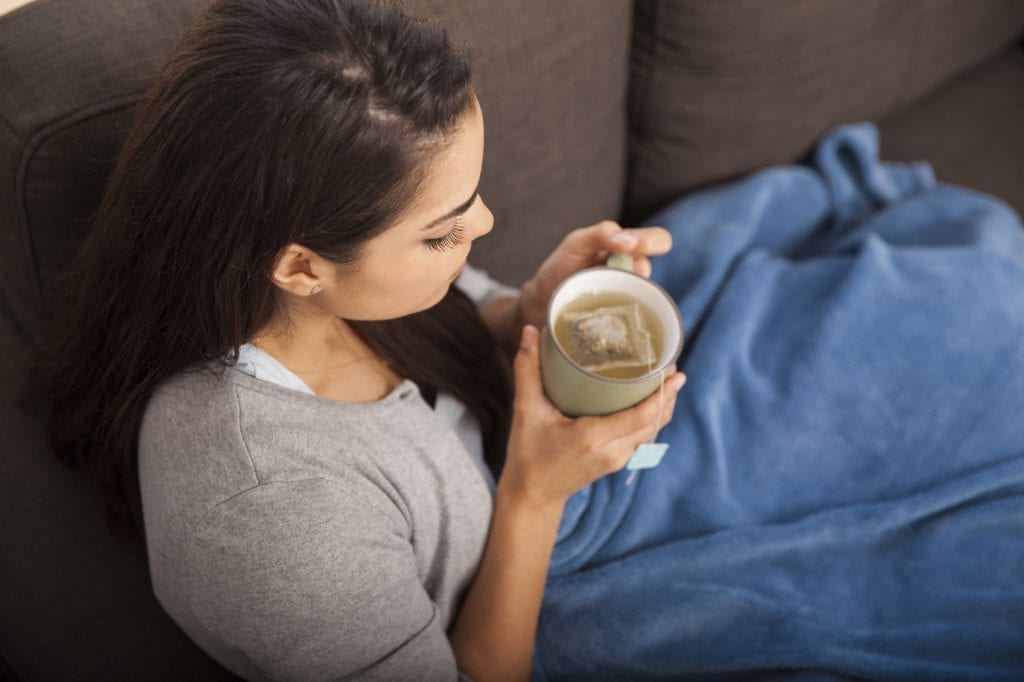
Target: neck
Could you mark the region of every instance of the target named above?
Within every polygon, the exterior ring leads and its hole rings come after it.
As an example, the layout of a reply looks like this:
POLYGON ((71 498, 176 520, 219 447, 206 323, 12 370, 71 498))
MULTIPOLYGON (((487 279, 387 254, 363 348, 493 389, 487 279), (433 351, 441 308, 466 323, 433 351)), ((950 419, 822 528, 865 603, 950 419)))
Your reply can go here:
POLYGON ((269 353, 306 383, 318 395, 347 402, 368 402, 379 400, 400 383, 401 379, 355 332, 344 320, 332 314, 308 308, 300 312, 295 311, 285 319, 270 324, 251 340, 252 344, 269 353))
POLYGON ((273 321, 252 339, 251 343, 270 353, 297 374, 310 373, 341 362, 353 361, 373 353, 343 319, 321 311, 293 311, 287 316, 273 321))

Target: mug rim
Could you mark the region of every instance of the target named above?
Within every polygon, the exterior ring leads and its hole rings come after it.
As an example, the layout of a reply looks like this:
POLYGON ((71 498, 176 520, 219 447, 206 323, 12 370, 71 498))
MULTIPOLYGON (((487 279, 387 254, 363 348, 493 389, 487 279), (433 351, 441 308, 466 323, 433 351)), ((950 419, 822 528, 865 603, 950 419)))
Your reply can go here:
POLYGON ((685 329, 682 316, 677 304, 668 292, 660 284, 629 270, 605 266, 597 266, 581 270, 566 278, 555 288, 551 295, 545 317, 545 323, 554 346, 560 355, 574 368, 588 376, 598 380, 621 384, 631 384, 645 382, 663 372, 668 366, 676 363, 681 353, 685 337, 685 329), (638 278, 647 284, 653 287, 667 300, 671 303, 670 307, 675 315, 680 330, 679 339, 667 362, 659 365, 657 369, 634 378, 615 378, 602 375, 587 369, 576 362, 562 347, 554 333, 554 327, 551 318, 552 310, 551 303, 566 284, 575 277, 584 273, 608 270, 618 272, 638 278))

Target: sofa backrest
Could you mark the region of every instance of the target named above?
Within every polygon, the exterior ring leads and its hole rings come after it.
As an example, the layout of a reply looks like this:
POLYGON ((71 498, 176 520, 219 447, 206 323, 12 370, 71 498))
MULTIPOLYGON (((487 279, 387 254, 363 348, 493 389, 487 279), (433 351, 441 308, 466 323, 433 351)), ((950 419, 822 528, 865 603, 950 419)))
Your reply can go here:
POLYGON ((0 200, 0 288, 21 322, 35 334, 54 282, 61 272, 63 260, 82 236, 88 216, 95 208, 135 104, 201 0, 128 3, 117 0, 91 0, 70 6, 58 0, 37 0, 0 18, 0 200))
POLYGON ((47 285, 61 272, 61 257, 82 233, 89 212, 95 207, 134 103, 199 1, 151 2, 39 0, 0 17, 0 314, 0 519, 0 670, 15 680, 130 680, 233 679, 179 630, 160 608, 150 586, 144 551, 115 539, 104 525, 95 496, 82 478, 59 463, 48 450, 41 422, 15 409, 14 395, 24 380, 28 352, 42 321, 47 285))
MULTIPOLYGON (((474 59, 475 81, 486 119, 486 160, 480 191, 496 216, 496 232, 475 247, 474 262, 510 283, 519 284, 568 228, 619 215, 624 184, 630 0, 604 0, 598 13, 589 0, 507 0, 500 3, 469 3, 458 0, 413 0, 414 9, 441 17, 457 44, 467 46, 474 59)), ((0 287, 24 326, 35 336, 65 258, 77 244, 96 205, 136 101, 201 0, 177 0, 124 3, 117 0, 90 0, 70 6, 53 0, 39 0, 0 18, 0 85, 4 94, 0 107, 0 287)))
POLYGON ((416 0, 415 4, 440 17, 456 42, 467 46, 473 58, 478 93, 485 119, 485 160, 480 192, 496 217, 493 234, 474 244, 472 260, 495 277, 514 285, 522 284, 569 229, 620 216, 626 171, 626 103, 632 0, 502 0, 496 3, 459 0, 416 0))
POLYGON ((883 118, 902 110, 923 95, 1006 48, 1024 33, 1024 3, 1019 0, 827 0, 787 0, 781 3, 758 0, 636 0, 630 100, 630 162, 625 214, 631 219, 640 219, 682 193, 767 166, 799 160, 822 134, 838 124, 883 118))

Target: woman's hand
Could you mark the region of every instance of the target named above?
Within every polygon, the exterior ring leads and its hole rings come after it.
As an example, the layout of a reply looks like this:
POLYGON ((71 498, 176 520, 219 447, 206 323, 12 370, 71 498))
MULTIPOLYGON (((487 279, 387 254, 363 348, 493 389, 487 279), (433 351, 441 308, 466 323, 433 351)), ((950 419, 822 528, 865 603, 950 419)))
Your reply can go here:
POLYGON ((523 329, 520 349, 515 359, 515 390, 514 413, 505 466, 499 482, 499 492, 530 501, 539 506, 563 504, 570 496, 589 483, 623 468, 637 447, 650 439, 671 419, 678 391, 685 381, 685 375, 675 371, 666 377, 664 391, 655 393, 634 407, 607 416, 571 418, 564 416, 544 395, 539 366, 539 333, 535 327, 527 326, 523 329))
POLYGON ((516 389, 513 420, 505 465, 498 483, 490 532, 481 562, 449 636, 459 669, 475 679, 529 680, 539 614, 552 553, 566 500, 583 486, 623 467, 638 445, 648 440, 672 417, 676 396, 686 377, 676 371, 666 379, 660 410, 658 393, 631 408, 608 416, 571 419, 561 414, 544 396, 539 365, 538 330, 530 325, 523 328, 515 362, 516 389))
POLYGON ((611 252, 626 253, 634 256, 634 271, 646 278, 650 275, 651 265, 647 257, 666 254, 672 247, 671 233, 661 227, 636 228, 625 230, 617 223, 612 221, 604 221, 595 225, 574 230, 567 235, 540 267, 534 277, 523 285, 519 305, 520 322, 540 328, 544 326, 548 302, 556 287, 569 276, 582 269, 602 264, 611 252))

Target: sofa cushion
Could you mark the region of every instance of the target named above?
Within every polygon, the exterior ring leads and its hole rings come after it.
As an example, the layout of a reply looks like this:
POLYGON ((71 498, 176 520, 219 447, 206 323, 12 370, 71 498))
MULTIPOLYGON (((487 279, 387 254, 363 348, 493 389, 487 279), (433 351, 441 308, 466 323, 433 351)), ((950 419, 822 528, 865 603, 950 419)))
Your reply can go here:
POLYGON ((963 2, 959 0, 791 0, 787 2, 688 0, 638 0, 635 12, 634 55, 630 97, 630 165, 626 215, 639 218, 685 191, 765 166, 793 161, 802 156, 819 136, 840 123, 880 119, 904 109, 917 98, 1005 49, 1024 32, 1024 3, 1014 0, 963 2))
POLYGON ((599 12, 591 0, 504 0, 500 2, 467 2, 463 0, 419 0, 414 4, 440 17, 454 40, 470 49, 477 90, 485 120, 485 159, 480 193, 495 215, 495 230, 473 246, 473 262, 494 276, 513 285, 521 284, 569 229, 620 215, 625 181, 626 99, 631 0, 602 0, 599 12))
POLYGON ((884 158, 899 160, 928 160, 941 181, 963 185, 995 195, 1010 203, 1020 215, 1024 215, 1024 45, 1005 53, 918 102, 908 110, 880 123, 881 153, 884 158))
POLYGON ((19 680, 102 679, 234 679, 186 637, 161 609, 150 587, 144 548, 120 543, 104 525, 97 500, 86 481, 58 463, 48 450, 41 422, 16 410, 13 396, 23 381, 28 352, 41 328, 47 293, 62 270, 62 257, 83 234, 129 120, 131 108, 201 0, 125 3, 118 0, 92 0, 70 6, 57 0, 39 0, 0 17, 0 213, 0 440, 4 446, 0 465, 0 513, 3 517, 0 558, 0 668, 19 680))
POLYGON ((102 188, 130 117, 131 106, 145 88, 201 0, 130 3, 113 0, 97 0, 76 4, 73 11, 58 0, 38 0, 0 17, 0 129, 0 287, 22 326, 36 337, 54 280, 61 274, 63 258, 81 235, 89 215, 98 204, 102 188))
POLYGON ((15 409, 15 393, 24 380, 29 341, 15 328, 9 309, 0 301, 0 458, 0 615, 0 670, 23 682, 58 680, 221 680, 236 679, 189 640, 165 613, 152 593, 144 548, 115 539, 101 519, 99 501, 85 480, 58 462, 48 449, 42 422, 15 409))

